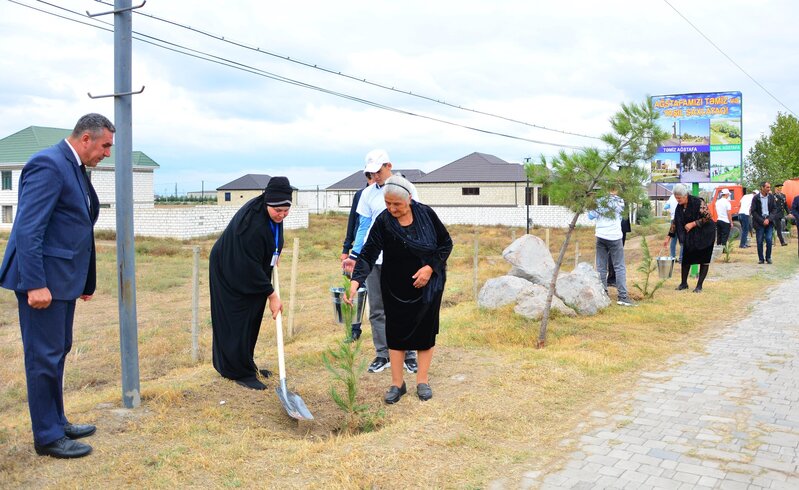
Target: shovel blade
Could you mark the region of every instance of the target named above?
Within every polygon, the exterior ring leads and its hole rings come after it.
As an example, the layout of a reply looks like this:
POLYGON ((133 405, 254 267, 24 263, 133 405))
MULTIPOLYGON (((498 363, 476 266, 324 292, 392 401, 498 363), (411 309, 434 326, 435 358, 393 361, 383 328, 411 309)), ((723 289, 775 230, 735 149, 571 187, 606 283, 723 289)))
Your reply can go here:
POLYGON ((286 389, 285 386, 279 386, 275 388, 281 403, 289 416, 298 420, 313 420, 314 418, 300 396, 286 389))

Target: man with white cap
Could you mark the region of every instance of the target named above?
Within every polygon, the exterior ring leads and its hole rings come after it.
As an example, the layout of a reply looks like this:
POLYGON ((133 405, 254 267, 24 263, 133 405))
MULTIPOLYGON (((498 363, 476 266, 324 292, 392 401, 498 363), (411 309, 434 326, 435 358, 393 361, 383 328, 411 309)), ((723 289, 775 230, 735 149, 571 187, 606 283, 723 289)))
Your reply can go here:
POLYGON ((730 234, 732 219, 732 215, 731 211, 732 207, 729 199, 730 193, 729 189, 723 188, 715 204, 717 217, 716 227, 717 229, 717 245, 726 245, 728 239, 730 234))
MULTIPOLYGON (((370 174, 375 182, 364 189, 358 203, 357 212, 359 216, 358 227, 350 256, 342 261, 342 269, 351 275, 357 259, 365 243, 372 224, 379 214, 386 209, 382 188, 385 182, 392 174, 392 164, 386 151, 381 149, 376 149, 366 154, 364 172, 370 174)), ((370 313, 369 316, 376 356, 367 370, 371 373, 381 372, 390 366, 389 355, 385 329, 385 317, 380 280, 383 258, 381 254, 366 280, 370 313)), ((415 351, 406 351, 404 366, 407 371, 411 373, 417 372, 418 368, 415 351)), ((416 190, 412 187, 412 199, 418 201, 416 190)))

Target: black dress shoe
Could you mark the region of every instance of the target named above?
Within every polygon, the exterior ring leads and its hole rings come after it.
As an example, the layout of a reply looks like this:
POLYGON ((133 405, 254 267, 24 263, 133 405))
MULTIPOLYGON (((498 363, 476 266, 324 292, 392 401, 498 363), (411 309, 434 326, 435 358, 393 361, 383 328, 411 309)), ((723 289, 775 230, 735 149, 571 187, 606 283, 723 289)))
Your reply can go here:
POLYGON ((431 387, 426 383, 419 383, 417 386, 417 395, 420 400, 425 401, 431 399, 433 395, 431 387))
POLYGON ((77 439, 89 436, 96 432, 96 426, 87 424, 72 424, 68 423, 64 428, 65 435, 70 439, 77 439))
POLYGON ((385 404, 393 404, 399 401, 403 395, 407 393, 406 384, 404 381, 400 388, 392 385, 384 397, 385 404))
POLYGON ((702 287, 697 287, 692 291, 695 293, 701 293, 702 291, 702 287))
POLYGON ((256 390, 264 390, 268 387, 254 376, 250 377, 234 380, 238 384, 244 387, 256 390))
POLYGON ((681 284, 675 289, 678 291, 684 290, 689 288, 690 287, 686 284, 681 284))
POLYGON ((92 449, 90 445, 69 439, 68 437, 64 437, 46 445, 42 445, 34 444, 35 451, 39 455, 65 459, 74 458, 79 458, 87 455, 91 453, 92 449))

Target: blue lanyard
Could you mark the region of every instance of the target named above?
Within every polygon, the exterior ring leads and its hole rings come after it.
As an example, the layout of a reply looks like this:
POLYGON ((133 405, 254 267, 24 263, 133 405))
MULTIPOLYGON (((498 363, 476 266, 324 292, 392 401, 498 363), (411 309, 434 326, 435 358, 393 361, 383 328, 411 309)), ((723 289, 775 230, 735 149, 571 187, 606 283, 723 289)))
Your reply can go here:
POLYGON ((279 238, 279 225, 275 223, 270 221, 270 226, 274 237, 275 243, 275 254, 278 254, 279 238))

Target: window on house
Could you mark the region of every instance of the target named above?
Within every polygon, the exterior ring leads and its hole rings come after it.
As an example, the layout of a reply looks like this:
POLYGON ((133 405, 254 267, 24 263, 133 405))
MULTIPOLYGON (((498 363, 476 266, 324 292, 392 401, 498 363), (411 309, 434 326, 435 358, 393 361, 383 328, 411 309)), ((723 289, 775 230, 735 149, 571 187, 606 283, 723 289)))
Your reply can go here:
POLYGON ((525 190, 525 205, 533 205, 534 188, 532 187, 526 187, 525 190))
POLYGON ((538 188, 538 194, 537 205, 548 205, 550 204, 548 195, 544 194, 543 188, 538 188))
POLYGON ((10 171, 3 171, 1 172, 2 176, 1 178, 2 180, 2 185, 1 189, 4 190, 11 190, 12 188, 12 172, 10 171))
POLYGON ((2 223, 12 223, 13 216, 12 213, 12 206, 2 206, 2 223))
POLYGON ((225 192, 224 196, 224 200, 227 202, 231 201, 231 193, 229 192, 225 192))
POLYGON ((462 188, 462 195, 480 195, 480 188, 478 187, 466 187, 462 188))

